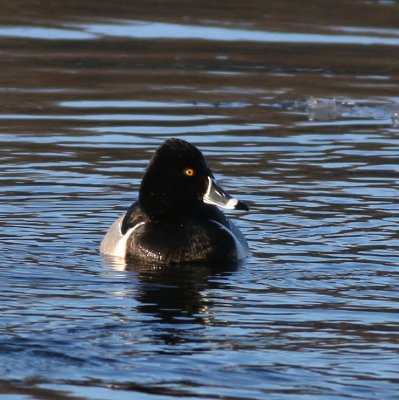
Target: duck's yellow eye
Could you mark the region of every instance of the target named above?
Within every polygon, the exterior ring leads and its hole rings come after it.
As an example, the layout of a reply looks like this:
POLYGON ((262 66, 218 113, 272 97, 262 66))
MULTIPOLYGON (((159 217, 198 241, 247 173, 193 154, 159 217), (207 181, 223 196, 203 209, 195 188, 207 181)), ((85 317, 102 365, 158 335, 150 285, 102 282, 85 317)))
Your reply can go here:
POLYGON ((191 168, 187 168, 184 170, 184 174, 187 176, 191 177, 195 175, 195 170, 191 168))

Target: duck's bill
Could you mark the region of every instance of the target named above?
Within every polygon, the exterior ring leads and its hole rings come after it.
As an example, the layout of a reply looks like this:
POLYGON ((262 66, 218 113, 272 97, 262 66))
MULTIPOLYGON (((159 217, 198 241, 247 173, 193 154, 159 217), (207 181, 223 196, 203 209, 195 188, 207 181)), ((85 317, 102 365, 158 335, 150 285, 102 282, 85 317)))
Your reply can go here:
POLYGON ((203 197, 204 203, 215 205, 226 209, 243 210, 249 211, 248 205, 244 202, 238 200, 238 199, 234 198, 224 191, 221 187, 216 184, 214 180, 208 177, 208 186, 206 192, 203 197))

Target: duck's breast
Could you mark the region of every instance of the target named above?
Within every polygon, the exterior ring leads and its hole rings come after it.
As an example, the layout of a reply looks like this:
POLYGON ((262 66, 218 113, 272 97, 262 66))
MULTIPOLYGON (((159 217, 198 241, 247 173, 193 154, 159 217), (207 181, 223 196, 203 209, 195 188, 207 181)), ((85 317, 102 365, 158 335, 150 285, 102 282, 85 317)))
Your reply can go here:
POLYGON ((144 225, 131 232, 129 236, 126 240, 126 257, 163 264, 190 262, 197 261, 224 260, 240 260, 248 256, 249 252, 245 240, 242 243, 239 238, 230 229, 219 222, 213 220, 201 221, 194 220, 190 221, 171 223, 164 223, 148 222, 144 225))

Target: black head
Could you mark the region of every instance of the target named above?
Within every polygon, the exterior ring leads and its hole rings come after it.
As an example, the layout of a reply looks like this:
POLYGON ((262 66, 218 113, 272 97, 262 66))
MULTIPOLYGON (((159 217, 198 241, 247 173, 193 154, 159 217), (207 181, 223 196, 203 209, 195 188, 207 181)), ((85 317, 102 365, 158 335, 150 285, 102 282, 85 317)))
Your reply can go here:
POLYGON ((142 209, 152 218, 167 216, 185 215, 204 203, 215 204, 229 208, 242 209, 248 209, 245 204, 232 198, 214 183, 213 175, 202 154, 196 147, 183 140, 173 138, 165 141, 157 150, 150 162, 141 184, 139 196, 139 202, 142 209), (219 202, 215 202, 214 196, 219 196, 219 202))

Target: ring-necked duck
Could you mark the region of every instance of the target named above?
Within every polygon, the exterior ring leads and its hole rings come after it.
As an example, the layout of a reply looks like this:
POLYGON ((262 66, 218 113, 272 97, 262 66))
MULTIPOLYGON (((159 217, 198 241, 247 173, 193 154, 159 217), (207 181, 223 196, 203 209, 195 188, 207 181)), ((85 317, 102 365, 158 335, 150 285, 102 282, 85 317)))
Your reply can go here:
POLYGON ((247 204, 232 197, 217 185, 212 173, 200 151, 194 146, 183 140, 173 138, 165 141, 152 157, 141 183, 138 201, 132 204, 125 214, 116 220, 105 235, 100 248, 101 253, 160 265, 176 263, 224 261, 237 261, 249 256, 248 244, 240 231, 216 206, 228 209, 249 210, 247 204))

